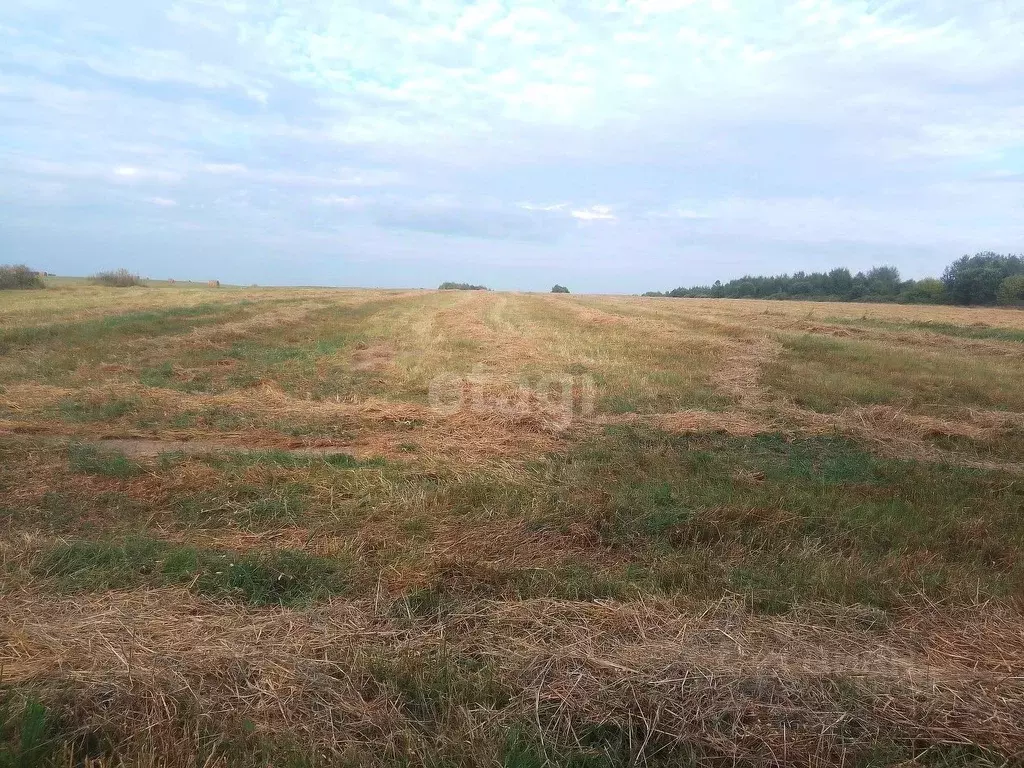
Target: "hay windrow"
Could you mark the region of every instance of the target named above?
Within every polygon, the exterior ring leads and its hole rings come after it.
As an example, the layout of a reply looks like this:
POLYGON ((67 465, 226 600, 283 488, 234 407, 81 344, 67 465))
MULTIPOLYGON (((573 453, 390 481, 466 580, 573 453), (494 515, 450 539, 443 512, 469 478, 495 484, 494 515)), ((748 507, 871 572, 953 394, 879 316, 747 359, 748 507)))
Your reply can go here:
POLYGON ((859 739, 879 737, 973 743, 1014 751, 1024 740, 1024 680, 1013 675, 1024 663, 1024 638, 1020 617, 984 610, 904 615, 884 629, 854 630, 805 615, 802 621, 752 617, 725 602, 698 613, 659 603, 478 602, 464 604, 442 624, 391 618, 391 608, 367 602, 336 601, 311 611, 233 609, 169 589, 59 600, 36 594, 16 594, 0 608, 5 637, 3 660, 6 680, 42 692, 70 683, 77 708, 106 719, 99 700, 117 691, 116 727, 144 723, 157 732, 175 728, 174 711, 159 706, 167 697, 222 724, 243 718, 266 730, 298 736, 328 754, 405 742, 418 726, 378 670, 410 658, 433 658, 443 647, 447 659, 485 658, 511 696, 503 707, 462 712, 482 729, 538 720, 553 743, 596 723, 646 722, 653 749, 684 737, 721 756, 766 757, 786 748, 794 761, 834 762, 842 750, 857 752, 859 739), (855 733, 838 726, 852 718, 860 724, 855 733))

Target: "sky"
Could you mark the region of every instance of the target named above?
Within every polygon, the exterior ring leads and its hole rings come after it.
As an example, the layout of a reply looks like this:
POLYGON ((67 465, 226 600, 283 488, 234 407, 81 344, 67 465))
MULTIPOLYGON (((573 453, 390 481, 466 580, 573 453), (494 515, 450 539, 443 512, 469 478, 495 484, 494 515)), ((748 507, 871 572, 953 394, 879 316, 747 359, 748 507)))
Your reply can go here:
POLYGON ((123 266, 150 277, 262 284, 429 287, 450 279, 515 290, 548 290, 556 281, 577 292, 636 293, 756 274, 893 264, 907 277, 934 275, 963 253, 1024 251, 1024 0, 854 2, 850 0, 191 0, 4 0, 0 5, 0 263, 24 262, 51 273, 81 275, 123 266))

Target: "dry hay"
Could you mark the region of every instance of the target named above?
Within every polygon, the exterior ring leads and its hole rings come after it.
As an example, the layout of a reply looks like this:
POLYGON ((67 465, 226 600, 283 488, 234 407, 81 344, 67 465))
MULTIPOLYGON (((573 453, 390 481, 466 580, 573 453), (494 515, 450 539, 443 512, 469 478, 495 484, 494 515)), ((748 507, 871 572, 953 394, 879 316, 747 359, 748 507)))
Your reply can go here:
POLYGON ((524 364, 546 362, 545 353, 508 323, 501 323, 501 332, 487 322, 488 315, 500 310, 501 304, 506 299, 487 292, 468 292, 455 306, 437 312, 432 328, 434 335, 430 342, 430 348, 443 349, 454 340, 462 344, 468 342, 476 344, 481 351, 475 360, 481 367, 497 371, 519 371, 524 364))
MULTIPOLYGON (((227 451, 244 454, 261 452, 259 447, 253 447, 248 441, 242 444, 210 440, 184 440, 180 441, 137 438, 109 438, 91 441, 98 448, 119 452, 133 458, 151 458, 170 453, 189 455, 202 455, 227 451)), ((294 455, 321 458, 345 455, 356 455, 354 446, 295 446, 290 444, 284 450, 294 455)), ((277 448, 272 445, 267 448, 277 448)))
POLYGON ((1009 429, 1024 428, 1024 415, 1010 412, 965 409, 957 414, 961 418, 951 419, 910 413, 902 409, 885 406, 869 406, 846 409, 832 416, 816 415, 812 418, 819 430, 827 425, 837 431, 868 443, 880 454, 897 458, 908 458, 978 468, 1024 473, 1024 464, 999 462, 975 458, 958 452, 935 447, 933 439, 947 437, 963 438, 982 446, 996 440, 1009 429))
POLYGON ((643 318, 632 316, 627 316, 613 313, 582 303, 575 299, 567 301, 553 297, 547 296, 543 299, 548 303, 558 302, 557 306, 570 309, 583 324, 589 326, 627 325, 641 323, 643 318))
POLYGON ((338 755, 364 750, 370 764, 423 747, 415 711, 407 708, 387 668, 423 669, 444 660, 487 660, 511 697, 506 706, 465 708, 459 701, 436 738, 460 738, 530 722, 541 726, 549 743, 569 744, 590 725, 602 724, 638 734, 638 760, 664 746, 684 742, 728 760, 791 765, 839 766, 877 741, 975 744, 1018 756, 1024 736, 1024 627, 1020 616, 982 607, 957 613, 906 613, 885 627, 870 628, 853 615, 752 616, 727 603, 682 610, 662 601, 586 603, 545 600, 465 603, 442 623, 395 618, 392 605, 336 600, 309 610, 251 609, 204 600, 177 589, 58 598, 38 593, 11 594, 0 607, 4 639, 0 656, 6 683, 34 688, 46 699, 69 689, 77 723, 125 738, 126 749, 141 733, 173 752, 186 713, 205 719, 216 730, 231 731, 247 720, 260 733, 298 737, 311 752, 338 755))
POLYGON ((34 384, 11 385, 0 396, 0 405, 18 414, 18 419, 0 419, 0 429, 26 434, 73 436, 88 440, 168 441, 172 443, 201 441, 232 449, 337 448, 360 455, 405 456, 403 446, 413 442, 427 455, 454 458, 472 465, 490 459, 541 455, 560 446, 565 426, 561 412, 544 408, 545 399, 517 392, 515 400, 485 398, 474 400, 472 406, 446 414, 425 405, 392 402, 374 398, 346 401, 298 399, 269 384, 252 390, 214 394, 181 392, 128 383, 76 389, 34 384), (119 422, 66 424, 41 420, 34 414, 71 397, 87 401, 104 402, 111 398, 136 399, 142 408, 158 409, 163 415, 217 409, 269 423, 295 420, 308 425, 342 426, 352 435, 343 441, 297 437, 255 424, 238 431, 193 427, 178 429, 161 424, 157 434, 138 428, 128 417, 119 422), (509 401, 526 407, 509 409, 509 401))
POLYGON ((861 342, 879 344, 884 346, 903 345, 921 350, 928 349, 939 351, 960 350, 970 353, 974 352, 992 357, 1015 358, 1024 357, 1024 348, 1019 342, 957 336, 953 336, 936 329, 924 327, 896 330, 872 327, 865 328, 852 325, 838 325, 822 324, 811 321, 792 319, 781 323, 773 324, 777 329, 835 338, 846 338, 861 342))
POLYGON ((301 326, 313 313, 335 305, 323 302, 304 302, 304 303, 272 308, 246 319, 196 327, 185 333, 169 335, 147 340, 146 349, 151 358, 157 358, 162 354, 167 355, 182 348, 194 349, 217 350, 231 342, 247 339, 258 333, 283 328, 301 326))
POLYGON ((752 413, 737 411, 722 412, 694 409, 667 413, 602 415, 595 418, 595 422, 601 424, 646 424, 668 433, 681 435, 718 433, 738 437, 746 437, 783 431, 783 426, 759 417, 752 413))
POLYGON ((743 408, 758 409, 764 405, 764 392, 760 386, 759 381, 763 368, 777 359, 782 350, 781 344, 773 339, 765 336, 737 344, 729 351, 712 376, 712 382, 720 393, 733 399, 743 408))

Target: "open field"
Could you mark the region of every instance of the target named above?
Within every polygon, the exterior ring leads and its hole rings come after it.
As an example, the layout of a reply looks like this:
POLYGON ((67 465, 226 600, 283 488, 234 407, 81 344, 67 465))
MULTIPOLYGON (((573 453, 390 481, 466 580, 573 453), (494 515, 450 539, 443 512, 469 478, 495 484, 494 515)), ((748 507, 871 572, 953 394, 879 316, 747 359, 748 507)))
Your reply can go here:
POLYGON ((48 290, 0 294, 0 765, 326 765, 616 768, 631 765, 983 766, 1021 764, 1024 750, 1024 312, 938 307, 417 291, 210 288, 196 284, 112 290, 63 280, 48 290))

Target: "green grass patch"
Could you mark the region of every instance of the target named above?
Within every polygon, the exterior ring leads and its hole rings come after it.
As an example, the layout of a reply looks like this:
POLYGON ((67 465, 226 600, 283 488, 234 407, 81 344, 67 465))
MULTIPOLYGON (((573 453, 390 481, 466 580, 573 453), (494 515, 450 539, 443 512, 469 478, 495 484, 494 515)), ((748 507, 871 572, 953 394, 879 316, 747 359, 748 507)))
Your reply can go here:
POLYGON ((269 488, 238 482, 229 482, 217 490, 181 496, 172 501, 179 520, 191 525, 233 525, 245 528, 265 529, 269 527, 298 524, 305 509, 308 486, 302 483, 277 481, 269 488))
POLYGON ((57 412, 62 420, 74 422, 99 422, 112 421, 136 413, 141 405, 138 398, 122 398, 112 397, 107 399, 98 401, 82 401, 67 399, 60 402, 57 407, 57 412))
POLYGON ((0 701, 0 768, 42 768, 53 764, 60 748, 60 743, 55 720, 44 705, 33 697, 17 703, 8 693, 0 701))
POLYGON ((346 453, 326 454, 305 453, 282 450, 267 450, 265 451, 242 451, 217 453, 205 457, 206 461, 217 466, 228 466, 237 468, 255 466, 267 466, 294 469, 325 466, 341 469, 352 469, 382 467, 387 463, 385 459, 376 457, 360 460, 346 453))
POLYGON ((921 594, 938 597, 974 593, 1009 599, 1024 585, 1024 570, 1017 555, 1024 547, 1024 487, 1002 473, 877 458, 850 440, 821 437, 788 440, 783 437, 674 436, 635 427, 618 427, 567 456, 554 459, 544 470, 551 496, 532 505, 531 525, 541 530, 553 527, 566 533, 589 527, 605 546, 629 552, 635 567, 622 578, 612 578, 622 592, 634 589, 711 598, 730 592, 747 595, 755 607, 773 611, 803 600, 824 599, 842 603, 865 603, 886 607, 921 594))
POLYGON ((123 452, 106 450, 94 446, 82 444, 73 444, 68 447, 68 455, 69 469, 74 472, 125 479, 139 475, 143 471, 141 465, 127 457, 123 452))
POLYGON ((85 344, 124 338, 158 336, 184 332, 194 327, 221 322, 226 314, 236 313, 252 303, 246 301, 232 304, 205 303, 189 307, 173 307, 159 310, 137 311, 77 322, 57 323, 0 330, 0 352, 56 342, 64 344, 85 344))
POLYGON ((116 541, 78 541, 59 544, 42 554, 31 570, 34 576, 54 581, 61 589, 72 591, 92 591, 187 584, 201 594, 239 600, 258 605, 276 604, 289 605, 304 604, 346 592, 350 587, 348 570, 343 563, 292 550, 240 553, 214 551, 141 537, 116 541))

